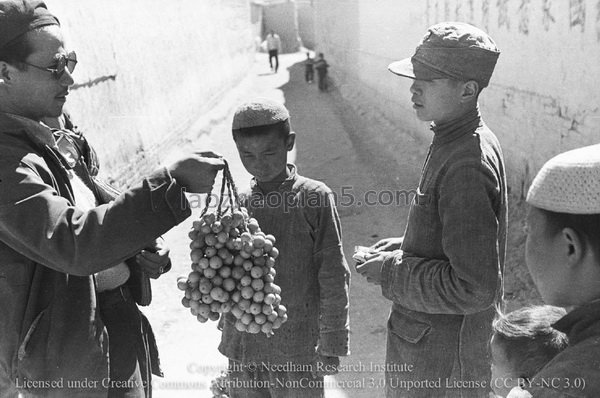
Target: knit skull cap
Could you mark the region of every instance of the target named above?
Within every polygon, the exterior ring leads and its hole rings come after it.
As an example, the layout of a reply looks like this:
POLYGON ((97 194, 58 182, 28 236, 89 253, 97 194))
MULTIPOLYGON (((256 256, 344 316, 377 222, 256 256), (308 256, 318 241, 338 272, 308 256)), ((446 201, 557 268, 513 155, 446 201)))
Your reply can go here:
POLYGON ((545 163, 534 179, 529 189, 526 200, 532 206, 552 212, 575 214, 600 214, 600 144, 580 148, 559 154, 545 163))
POLYGON ((288 120, 290 116, 288 111, 282 103, 266 98, 257 98, 245 103, 238 107, 234 114, 232 126, 232 130, 238 130, 244 128, 273 125, 274 124, 288 120))
POLYGON ((388 68, 392 73, 402 76, 420 80, 430 80, 448 78, 464 81, 475 80, 484 88, 488 85, 500 53, 495 43, 487 33, 469 24, 458 22, 443 22, 430 27, 412 57, 391 63, 388 68))
POLYGON ((49 12, 44 2, 40 0, 0 0, 0 49, 18 37, 30 31, 44 26, 53 25, 60 25, 58 19, 49 12))

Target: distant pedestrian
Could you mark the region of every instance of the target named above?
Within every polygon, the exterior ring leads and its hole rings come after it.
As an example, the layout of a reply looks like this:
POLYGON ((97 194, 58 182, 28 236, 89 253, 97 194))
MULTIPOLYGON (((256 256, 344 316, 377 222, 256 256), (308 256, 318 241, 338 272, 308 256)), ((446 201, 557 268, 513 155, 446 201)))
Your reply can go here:
POLYGON ((269 56, 269 64, 272 71, 277 72, 279 66, 278 55, 281 50, 281 40, 279 36, 272 29, 267 36, 265 41, 269 56), (275 66, 273 66, 273 57, 275 60, 275 66))
POLYGON ((314 79, 314 68, 315 60, 311 57, 309 52, 307 52, 306 55, 307 57, 305 61, 305 79, 308 84, 312 83, 314 79))
POLYGON ((328 87, 327 82, 327 70, 329 66, 327 62, 324 58, 324 54, 319 52, 319 59, 315 62, 314 67, 317 71, 318 79, 318 86, 321 91, 325 91, 328 87))

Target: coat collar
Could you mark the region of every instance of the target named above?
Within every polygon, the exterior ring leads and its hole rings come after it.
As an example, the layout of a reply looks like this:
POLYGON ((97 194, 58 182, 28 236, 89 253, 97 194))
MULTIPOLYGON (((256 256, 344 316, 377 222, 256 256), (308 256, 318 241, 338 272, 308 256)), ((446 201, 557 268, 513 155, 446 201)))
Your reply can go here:
POLYGON ((441 145, 452 141, 464 135, 464 134, 473 133, 481 124, 481 118, 478 107, 477 107, 458 118, 448 122, 437 125, 432 123, 431 128, 434 133, 433 144, 436 145, 441 145))
POLYGON ((2 133, 6 133, 14 135, 22 135, 38 147, 43 148, 47 146, 51 148, 56 148, 56 145, 54 137, 50 128, 44 124, 25 117, 10 113, 0 112, 0 130, 2 133))

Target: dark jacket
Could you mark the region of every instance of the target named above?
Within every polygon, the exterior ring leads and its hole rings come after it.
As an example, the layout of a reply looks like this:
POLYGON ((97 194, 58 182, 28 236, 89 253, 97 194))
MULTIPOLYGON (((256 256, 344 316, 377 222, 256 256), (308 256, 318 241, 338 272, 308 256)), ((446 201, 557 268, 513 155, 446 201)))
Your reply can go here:
POLYGON ((0 396, 14 396, 16 388, 28 389, 38 393, 63 397, 76 396, 106 396, 106 389, 101 382, 108 375, 106 331, 98 315, 93 273, 112 267, 137 253, 148 243, 190 215, 189 207, 184 209, 182 191, 165 169, 150 176, 141 185, 122 194, 116 201, 84 212, 75 207, 72 190, 65 169, 66 163, 56 148, 50 129, 40 123, 14 115, 0 113, 0 303, 0 396), (97 381, 94 387, 74 388, 68 381, 84 381, 97 381))
POLYGON ((263 231, 276 237, 276 246, 280 252, 275 265, 277 272, 274 282, 281 287, 282 304, 287 308, 288 321, 269 338, 263 333, 255 335, 237 331, 234 326, 235 318, 230 314, 226 314, 219 351, 228 358, 246 363, 263 361, 275 364, 295 363, 308 365, 314 358, 316 349, 324 356, 344 356, 349 354, 349 306, 348 295, 350 272, 342 250, 341 226, 330 189, 322 183, 296 174, 295 166, 289 165, 291 176, 276 191, 265 195, 254 180, 252 192, 247 201, 247 207, 252 216, 257 219, 263 231))
POLYGON ((532 394, 534 398, 572 397, 585 398, 593 398, 600 397, 600 299, 577 308, 566 315, 552 326, 558 330, 567 334, 570 346, 555 357, 527 384, 523 388, 532 394))
MULTIPOLYGON (((411 206, 401 251, 394 253, 384 263, 382 271, 382 288, 384 296, 394 302, 388 331, 416 345, 431 331, 447 336, 443 347, 433 349, 423 342, 421 360, 430 364, 456 361, 455 371, 458 377, 488 383, 489 366, 486 362, 494 312, 493 306, 501 300, 507 225, 507 192, 503 156, 498 140, 483 122, 477 108, 460 119, 434 127, 434 137, 422 173, 417 193, 411 206)), ((426 375, 433 366, 421 368, 427 377, 442 377, 446 375, 426 375)))

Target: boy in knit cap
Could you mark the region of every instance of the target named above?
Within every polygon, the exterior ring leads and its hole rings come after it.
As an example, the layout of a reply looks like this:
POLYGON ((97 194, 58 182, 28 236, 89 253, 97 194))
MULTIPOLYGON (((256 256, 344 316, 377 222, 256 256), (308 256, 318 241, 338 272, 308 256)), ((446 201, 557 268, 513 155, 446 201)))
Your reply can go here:
POLYGON ((249 213, 258 220, 262 230, 275 236, 280 254, 275 263, 277 274, 275 281, 281 288, 282 303, 288 310, 288 320, 269 338, 264 333, 254 334, 238 331, 235 327, 235 318, 230 314, 226 314, 219 351, 230 359, 230 385, 231 397, 323 397, 323 375, 336 373, 340 357, 349 354, 348 286, 350 273, 342 250, 340 222, 330 189, 322 183, 299 175, 294 165, 287 163, 287 152, 293 148, 296 134, 290 131, 289 111, 280 103, 267 99, 259 98, 242 105, 236 110, 233 120, 233 136, 244 167, 253 176, 251 192, 246 201, 249 213))
POLYGON ((528 192, 527 203, 531 206, 527 218, 526 262, 535 284, 546 303, 567 308, 568 313, 552 326, 565 333, 569 340, 569 347, 559 354, 544 367, 525 388, 535 397, 600 397, 600 145, 594 145, 563 153, 549 160, 537 174, 528 192))
POLYGON ((413 79, 410 90, 417 117, 423 121, 431 121, 434 136, 421 176, 416 197, 411 205, 404 237, 384 239, 372 247, 377 254, 356 268, 369 281, 381 284, 383 295, 394 303, 389 319, 386 359, 387 397, 482 397, 489 391, 489 343, 495 307, 502 298, 502 276, 504 265, 506 226, 506 186, 503 156, 498 140, 482 120, 478 108, 478 97, 482 89, 487 86, 499 55, 496 45, 486 33, 470 25, 456 22, 447 22, 431 26, 412 58, 392 63, 388 69, 395 74, 413 79))

